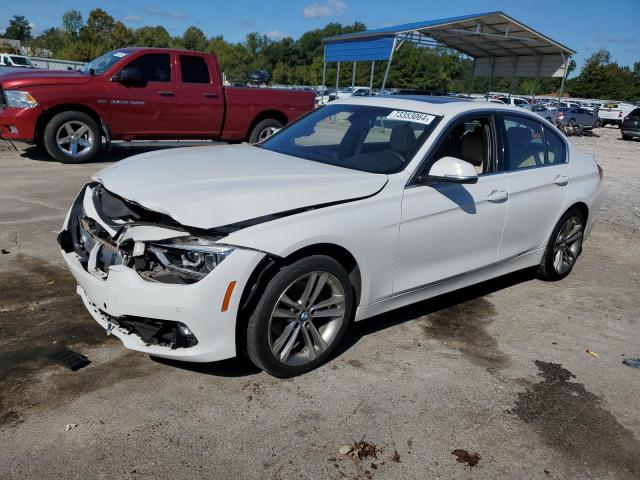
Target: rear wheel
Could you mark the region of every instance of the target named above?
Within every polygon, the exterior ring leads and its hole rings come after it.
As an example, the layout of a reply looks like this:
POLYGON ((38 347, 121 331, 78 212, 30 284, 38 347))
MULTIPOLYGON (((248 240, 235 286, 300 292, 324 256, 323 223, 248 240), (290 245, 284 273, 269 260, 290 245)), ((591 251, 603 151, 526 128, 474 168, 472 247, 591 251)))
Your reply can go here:
POLYGON ((582 250, 582 246, 585 224, 585 220, 581 211, 576 208, 572 208, 562 216, 551 235, 547 246, 539 267, 539 275, 546 280, 558 280, 564 278, 570 273, 582 250))
POLYGON ((249 320, 247 330, 247 351, 252 362, 270 374, 280 377, 290 377, 304 373, 315 368, 324 362, 334 350, 342 338, 350 320, 354 297, 352 285, 344 268, 332 258, 318 255, 305 258, 283 268, 271 279, 249 320))
POLYGON ((89 161, 95 158, 100 149, 102 140, 100 128, 90 116, 82 112, 72 111, 57 113, 48 123, 45 128, 43 138, 45 147, 50 156, 63 163, 80 163, 89 161))
POLYGON ((625 140, 631 140, 631 136, 624 134, 622 134, 622 139, 625 140))
POLYGON ((257 123, 251 132, 249 138, 249 143, 257 143, 263 141, 269 137, 279 129, 283 126, 281 122, 275 119, 266 119, 257 123))
POLYGON ((594 128, 600 128, 602 125, 600 120, 596 120, 594 124, 594 128))

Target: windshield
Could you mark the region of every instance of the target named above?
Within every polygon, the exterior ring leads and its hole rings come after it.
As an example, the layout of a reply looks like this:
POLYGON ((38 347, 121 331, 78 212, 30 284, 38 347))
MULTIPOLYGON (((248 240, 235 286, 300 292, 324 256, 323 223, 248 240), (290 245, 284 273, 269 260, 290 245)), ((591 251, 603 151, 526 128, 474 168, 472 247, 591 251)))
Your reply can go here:
POLYGON ((268 150, 304 159, 361 171, 377 173, 392 173, 403 170, 426 140, 438 121, 438 117, 426 113, 371 106, 342 104, 320 107, 258 145, 268 150))
POLYGON ((9 56, 14 65, 29 66, 33 66, 33 65, 29 58, 21 56, 9 56))
POLYGON ((101 74, 108 70, 112 66, 127 56, 132 51, 129 49, 122 49, 118 50, 112 51, 103 55, 84 65, 79 71, 86 74, 101 74))

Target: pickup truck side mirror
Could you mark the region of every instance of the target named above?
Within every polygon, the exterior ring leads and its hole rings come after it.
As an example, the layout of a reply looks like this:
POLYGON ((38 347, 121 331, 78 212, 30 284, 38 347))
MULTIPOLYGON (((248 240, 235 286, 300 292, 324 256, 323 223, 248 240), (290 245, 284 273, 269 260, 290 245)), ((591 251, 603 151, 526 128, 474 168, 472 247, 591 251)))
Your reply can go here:
POLYGON ((431 167, 427 176, 420 176, 420 183, 446 183, 473 184, 478 182, 478 176, 474 166, 468 162, 454 157, 446 156, 436 161, 431 167))
POLYGON ((142 75, 140 69, 133 67, 124 67, 121 71, 117 73, 112 77, 112 81, 121 83, 126 84, 138 84, 143 83, 142 75))

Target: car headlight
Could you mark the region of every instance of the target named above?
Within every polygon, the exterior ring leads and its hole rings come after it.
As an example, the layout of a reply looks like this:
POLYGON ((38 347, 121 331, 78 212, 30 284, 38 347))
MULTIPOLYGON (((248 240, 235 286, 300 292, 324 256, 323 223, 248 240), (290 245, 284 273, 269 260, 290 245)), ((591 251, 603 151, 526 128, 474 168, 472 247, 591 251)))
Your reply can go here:
POLYGON ((146 250, 153 255, 157 261, 157 266, 177 274, 181 280, 190 283, 200 280, 210 273, 225 259, 233 252, 235 248, 225 245, 217 244, 214 240, 192 236, 188 237, 180 237, 161 242, 149 243, 146 250))
POLYGON ((39 105, 36 99, 28 92, 24 91, 10 90, 6 90, 5 93, 6 99, 6 103, 8 107, 17 108, 33 108, 39 105))

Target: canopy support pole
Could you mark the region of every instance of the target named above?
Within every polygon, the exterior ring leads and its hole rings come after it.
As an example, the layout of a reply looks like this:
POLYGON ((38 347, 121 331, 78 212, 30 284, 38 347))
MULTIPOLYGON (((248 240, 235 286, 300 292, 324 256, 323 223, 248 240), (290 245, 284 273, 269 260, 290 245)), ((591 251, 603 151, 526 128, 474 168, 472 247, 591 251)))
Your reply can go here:
POLYGON ((518 57, 515 57, 515 61, 512 60, 513 67, 511 79, 510 81, 509 92, 508 99, 509 97, 509 102, 511 102, 511 98, 514 85, 514 83, 516 76, 517 67, 518 61, 518 57))
POLYGON ((490 101, 489 100, 491 89, 493 76, 495 64, 495 57, 493 57, 493 62, 491 62, 491 58, 489 57, 488 56, 488 60, 491 66, 490 75, 489 73, 487 90, 486 101, 490 101))
POLYGON ((387 80, 390 68, 396 48, 397 40, 397 36, 394 36, 392 47, 390 54, 385 71, 381 87, 381 89, 380 94, 384 93, 387 80))
POLYGON ((352 89, 355 85, 356 71, 356 67, 357 63, 355 60, 353 63, 352 76, 352 80, 351 85, 352 89))
POLYGON ((557 117, 558 111, 560 107, 561 100, 563 93, 565 83, 568 71, 569 61, 569 57, 565 57, 564 53, 561 53, 564 64, 564 71, 561 83, 555 112, 554 113, 554 124, 557 117))
POLYGON ((322 86, 321 103, 324 103, 324 99, 326 91, 326 68, 327 64, 326 63, 326 59, 323 59, 322 81, 322 86))
POLYGON ((370 80, 369 85, 369 95, 372 95, 373 91, 373 84, 375 65, 375 61, 372 61, 371 64, 370 80))
POLYGON ((339 88, 340 67, 340 61, 337 62, 336 82, 336 99, 337 97, 337 96, 339 88))

